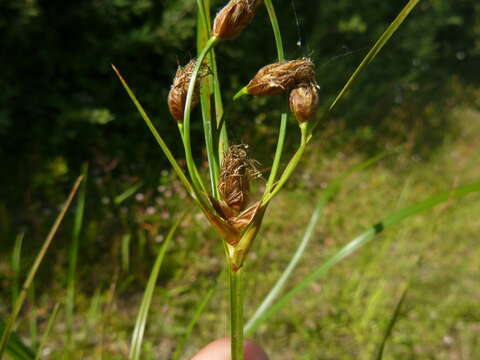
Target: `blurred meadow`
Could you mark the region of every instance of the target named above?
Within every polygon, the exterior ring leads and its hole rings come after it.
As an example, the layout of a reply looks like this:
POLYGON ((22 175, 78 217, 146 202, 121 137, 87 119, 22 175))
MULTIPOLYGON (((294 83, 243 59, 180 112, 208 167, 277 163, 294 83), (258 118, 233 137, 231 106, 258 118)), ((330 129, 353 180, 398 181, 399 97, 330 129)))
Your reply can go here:
MULTIPOLYGON (((88 0, 72 2, 53 0, 2 0, 0 7, 0 156, 2 169, 0 179, 0 334, 22 291, 22 285, 77 176, 84 174, 83 183, 33 280, 15 326, 7 359, 35 359, 28 350, 41 348, 40 359, 128 359, 136 320, 158 254, 165 253, 152 294, 140 359, 190 359, 204 344, 228 334, 228 284, 221 240, 192 202, 110 68, 114 63, 129 82, 180 164, 185 167, 182 142, 167 106, 167 96, 175 71, 197 53, 195 42, 197 3, 192 0, 88 0)), ((326 122, 319 124, 298 168, 267 211, 263 227, 250 252, 245 281, 245 316, 248 321, 287 266, 323 194, 347 173, 321 211, 307 248, 283 292, 293 287, 357 236, 386 217, 437 194, 480 181, 480 3, 473 0, 423 0, 416 7, 326 122), (375 156, 382 158, 360 167, 375 156)), ((480 359, 480 195, 478 191, 461 198, 452 198, 383 232, 314 281, 248 337, 261 344, 272 359, 450 359, 480 359)), ((319 116, 323 113, 378 38, 406 3, 372 0, 331 2, 291 0, 274 1, 288 59, 309 56, 315 62, 320 94, 319 116)), ((267 174, 273 157, 281 112, 287 111, 285 97, 265 98, 246 97, 233 103, 232 97, 263 65, 276 61, 275 43, 266 10, 262 6, 250 26, 236 39, 221 44, 216 53, 231 140, 249 145, 250 154, 267 174)), ((200 109, 192 114, 192 148, 203 177, 208 174, 200 109)), ((286 165, 298 141, 296 120, 290 115, 282 167, 286 165)), ((227 2, 211 0, 212 16, 227 2)))

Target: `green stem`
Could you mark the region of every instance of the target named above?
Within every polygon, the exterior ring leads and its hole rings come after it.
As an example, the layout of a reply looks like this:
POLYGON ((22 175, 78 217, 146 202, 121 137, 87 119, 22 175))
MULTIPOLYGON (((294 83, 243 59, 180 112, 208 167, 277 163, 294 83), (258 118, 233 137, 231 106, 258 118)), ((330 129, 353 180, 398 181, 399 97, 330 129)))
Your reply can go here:
POLYGON ((296 152, 290 160, 281 176, 279 180, 275 185, 272 191, 266 192, 262 200, 262 204, 266 205, 283 187, 298 165, 309 141, 310 137, 307 123, 303 123, 300 125, 301 133, 301 143, 299 147, 296 152))
POLYGON ((281 116, 281 121, 279 134, 274 159, 266 187, 265 192, 269 193, 272 187, 276 177, 278 170, 281 158, 283 151, 286 133, 287 118, 287 114, 283 113, 281 116))
POLYGON ((231 337, 231 360, 243 360, 243 299, 242 276, 242 269, 234 271, 230 265, 230 315, 231 337))
MULTIPOLYGON (((198 205, 203 209, 207 209, 210 207, 207 200, 206 199, 205 195, 206 191, 204 186, 203 183, 195 183, 194 179, 198 178, 200 178, 200 175, 197 168, 195 167, 194 166, 193 170, 195 173, 195 178, 192 175, 192 181, 197 185, 191 187, 192 192, 191 195, 197 202, 198 205), (203 189, 203 192, 199 191, 199 189, 203 189)), ((181 123, 177 123, 178 125, 179 132, 183 143, 185 148, 184 129, 183 124, 181 123)))
MULTIPOLYGON (((218 158, 220 165, 223 160, 224 153, 228 146, 228 136, 225 122, 222 119, 224 115, 224 109, 219 80, 218 70, 216 60, 215 51, 212 49, 209 54, 211 70, 213 75, 213 91, 215 103, 216 126, 217 132, 219 129, 218 150, 218 158)), ((207 31, 210 37, 211 33, 210 29, 212 28, 210 15, 210 0, 196 0, 203 2, 203 8, 204 16, 207 26, 207 31)))
POLYGON ((187 167, 194 186, 197 190, 205 189, 202 180, 198 175, 198 171, 194 162, 191 149, 190 134, 190 120, 192 100, 198 73, 205 57, 209 51, 211 49, 219 42, 219 38, 215 37, 211 37, 199 55, 196 62, 189 84, 185 106, 183 126, 183 136, 187 167))
POLYGON ((275 38, 277 50, 279 61, 284 61, 285 59, 282 38, 278 22, 274 8, 274 7, 271 0, 265 0, 265 5, 267 9, 275 38))
MULTIPOLYGON (((269 193, 274 183, 276 178, 284 147, 286 133, 287 117, 287 113, 281 113, 281 120, 280 129, 277 141, 277 145, 275 154, 274 159, 267 183, 266 189, 266 193, 269 193)), ((273 4, 272 4, 271 0, 265 0, 265 5, 267 9, 275 39, 277 49, 278 59, 280 62, 285 60, 282 37, 273 4)))
POLYGON ((213 131, 212 124, 211 108, 209 88, 209 84, 203 84, 200 90, 201 95, 201 106, 203 123, 205 142, 206 147, 209 170, 211 193, 214 198, 218 198, 218 193, 217 186, 218 182, 219 166, 217 158, 217 155, 214 151, 213 131))
MULTIPOLYGON (((218 183, 221 158, 220 153, 216 147, 223 148, 222 144, 224 139, 220 138, 220 146, 217 142, 216 130, 223 114, 223 106, 218 78, 218 74, 214 50, 209 51, 209 66, 212 73, 212 80, 207 83, 204 83, 200 90, 201 96, 202 115, 206 148, 208 161, 212 196, 218 199, 219 195, 217 188, 218 183), (212 107, 211 96, 213 92, 215 103, 215 109, 216 119, 214 124, 212 120, 212 107)), ((203 49, 211 35, 210 4, 208 0, 197 0, 197 5, 199 9, 197 31, 197 46, 199 52, 203 49)), ((226 136, 226 131, 224 131, 224 136, 226 136)))
POLYGON ((56 303, 50 316, 44 334, 43 334, 37 351, 35 356, 35 360, 40 360, 40 357, 45 346, 47 342, 48 337, 55 322, 58 311, 60 307, 60 303, 56 303))

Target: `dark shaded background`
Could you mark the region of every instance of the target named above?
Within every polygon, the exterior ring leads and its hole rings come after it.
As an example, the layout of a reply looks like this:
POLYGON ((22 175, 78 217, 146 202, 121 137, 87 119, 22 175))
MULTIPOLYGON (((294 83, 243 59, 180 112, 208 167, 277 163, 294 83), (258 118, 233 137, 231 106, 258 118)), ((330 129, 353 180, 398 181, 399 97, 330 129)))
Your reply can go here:
MULTIPOLYGON (((34 224, 52 216, 69 185, 78 174, 82 163, 89 162, 93 182, 89 202, 100 204, 102 198, 116 195, 139 178, 150 184, 159 184, 161 170, 168 169, 168 165, 111 70, 110 63, 116 64, 134 89, 173 151, 181 158, 180 146, 175 123, 168 113, 165 98, 178 63, 183 64, 196 54, 194 34, 196 6, 194 1, 114 0, 81 0, 72 2, 53 0, 2 0, 0 4, 0 89, 0 154, 2 169, 0 180, 0 239, 7 249, 20 228, 35 229, 34 224)), ((387 145, 408 143, 412 151, 432 152, 442 139, 442 135, 452 127, 445 115, 447 110, 464 101, 478 107, 470 91, 480 83, 480 2, 473 0, 421 2, 337 111, 335 120, 330 124, 323 124, 323 130, 333 126, 324 148, 332 151, 346 141, 361 142, 361 151, 374 151, 387 145)), ((288 59, 310 55, 317 64, 323 106, 329 103, 374 42, 403 6, 404 1, 365 0, 358 2, 344 0, 334 1, 277 1, 277 10, 284 35, 288 59)), ((222 83, 234 140, 252 143, 257 149, 261 161, 262 147, 273 146, 278 114, 286 107, 282 98, 244 100, 231 106, 229 98, 262 66, 275 60, 276 51, 266 12, 263 8, 251 26, 238 39, 221 45, 217 52, 222 83)), ((203 133, 197 121, 193 129, 194 146, 201 147, 203 133)), ((219 8, 224 1, 214 1, 214 7, 219 8)))

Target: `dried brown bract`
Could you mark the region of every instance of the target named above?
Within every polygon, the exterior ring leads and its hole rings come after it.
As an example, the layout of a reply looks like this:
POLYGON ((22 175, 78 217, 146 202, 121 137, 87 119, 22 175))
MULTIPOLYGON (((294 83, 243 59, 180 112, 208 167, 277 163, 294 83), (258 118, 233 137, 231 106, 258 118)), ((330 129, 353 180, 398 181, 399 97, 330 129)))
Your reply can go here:
MULTIPOLYGON (((170 112, 177 122, 183 122, 184 110, 189 86, 196 60, 192 59, 188 64, 183 67, 179 66, 178 68, 168 95, 168 100, 167 100, 170 112)), ((193 109, 199 102, 199 87, 201 78, 209 74, 209 68, 203 64, 198 74, 192 98, 191 108, 193 109)))
POLYGON ((231 0, 224 8, 219 11, 215 18, 213 28, 213 35, 222 39, 231 39, 240 35, 240 34, 247 25, 251 23, 255 14, 256 9, 262 2, 262 0, 231 0))
POLYGON ((318 95, 317 86, 315 82, 309 82, 307 83, 302 83, 296 86, 290 93, 289 98, 289 102, 291 110, 299 122, 304 122, 308 120, 314 116, 318 105, 318 95))
POLYGON ((250 179, 261 176, 255 166, 255 161, 248 158, 247 150, 248 146, 243 144, 230 146, 223 160, 220 173, 220 179, 218 189, 221 196, 227 206, 237 212, 242 211, 246 206, 248 202, 250 189, 250 179))
POLYGON ((315 82, 315 75, 314 64, 310 58, 302 58, 296 60, 279 62, 267 65, 260 69, 247 86, 247 92, 252 95, 269 96, 278 94, 291 89, 300 83, 307 82, 315 82))

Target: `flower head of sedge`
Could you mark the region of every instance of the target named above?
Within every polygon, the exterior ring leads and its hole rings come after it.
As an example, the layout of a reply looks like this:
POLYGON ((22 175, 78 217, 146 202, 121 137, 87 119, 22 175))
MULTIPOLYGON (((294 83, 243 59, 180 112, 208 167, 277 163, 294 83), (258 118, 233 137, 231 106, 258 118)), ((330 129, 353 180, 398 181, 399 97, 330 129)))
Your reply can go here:
MULTIPOLYGON (((178 68, 168 95, 168 106, 171 114, 177 122, 183 122, 184 111, 188 90, 189 85, 193 70, 195 66, 196 60, 192 59, 188 64, 183 67, 179 66, 178 68)), ((197 78, 192 98, 191 108, 193 109, 199 102, 199 87, 201 78, 206 76, 209 72, 207 65, 202 65, 197 78)))
POLYGON ((251 222, 261 203, 257 202, 248 206, 250 191, 250 181, 261 177, 261 173, 256 169, 257 161, 249 158, 247 152, 248 146, 243 144, 230 146, 223 160, 220 172, 220 179, 218 188, 221 198, 220 200, 210 198, 213 206, 219 215, 237 230, 242 230, 251 222))
POLYGON ((267 65, 260 69, 246 87, 247 93, 252 95, 267 96, 275 95, 291 89, 300 83, 307 82, 315 82, 315 75, 314 64, 310 58, 302 58, 295 60, 279 62, 267 65))
POLYGON ((220 172, 220 179, 218 187, 219 192, 222 198, 228 207, 237 212, 244 210, 248 202, 250 189, 250 179, 257 177, 259 173, 255 167, 255 161, 248 158, 247 150, 249 146, 242 144, 230 146, 223 160, 220 172))
POLYGON ((290 108, 299 122, 305 122, 314 116, 318 105, 318 95, 317 86, 315 82, 305 82, 297 85, 290 93, 289 98, 289 102, 290 108))
POLYGON ((213 28, 213 35, 221 39, 232 39, 240 35, 240 34, 247 25, 251 23, 255 14, 256 9, 262 2, 262 0, 231 0, 224 8, 219 11, 215 18, 213 28))

